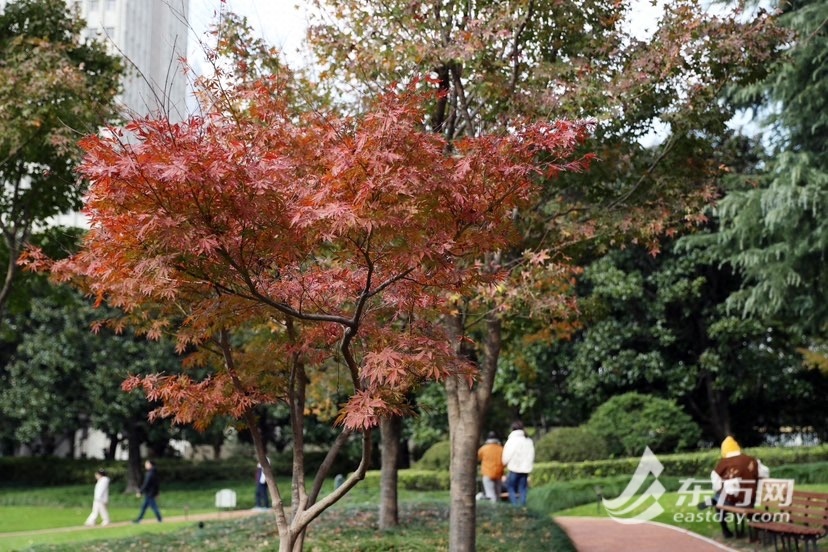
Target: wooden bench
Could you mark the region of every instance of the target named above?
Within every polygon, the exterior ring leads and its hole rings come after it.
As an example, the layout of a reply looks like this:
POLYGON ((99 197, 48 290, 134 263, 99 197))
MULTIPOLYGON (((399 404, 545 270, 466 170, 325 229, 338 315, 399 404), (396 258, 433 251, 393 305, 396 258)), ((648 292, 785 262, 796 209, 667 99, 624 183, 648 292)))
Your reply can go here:
POLYGON ((781 504, 789 500, 794 484, 794 480, 788 479, 761 478, 757 483, 754 497, 751 493, 747 498, 756 506, 736 505, 718 503, 714 505, 719 514, 724 516, 722 525, 726 532, 729 531, 727 520, 731 518, 734 524, 734 529, 731 533, 738 537, 742 537, 747 527, 751 542, 755 540, 755 534, 750 528, 747 522, 756 519, 763 519, 759 516, 765 515, 769 512, 777 512, 781 504))
POLYGON ((776 551, 781 543, 782 550, 799 550, 802 542, 804 550, 818 550, 818 540, 822 538, 828 534, 828 493, 822 493, 793 489, 790 498, 779 505, 777 509, 758 509, 749 516, 749 529, 762 537, 763 543, 767 544, 768 540, 772 540, 776 551))

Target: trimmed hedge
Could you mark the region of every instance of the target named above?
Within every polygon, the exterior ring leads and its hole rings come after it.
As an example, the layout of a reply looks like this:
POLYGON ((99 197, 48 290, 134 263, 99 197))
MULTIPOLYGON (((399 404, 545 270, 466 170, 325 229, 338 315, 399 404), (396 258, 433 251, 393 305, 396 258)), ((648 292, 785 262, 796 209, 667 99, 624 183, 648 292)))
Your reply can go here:
POLYGON ((450 464, 451 444, 449 440, 438 442, 431 446, 418 461, 414 464, 414 468, 420 470, 449 470, 450 464))
MULTIPOLYGON (((548 462, 535 464, 531 477, 533 485, 537 486, 555 482, 623 475, 630 476, 634 473, 640 458, 623 458, 618 459, 572 463, 548 462)), ((701 452, 656 455, 664 468, 663 475, 683 478, 692 477, 707 478, 720 457, 718 449, 701 452)), ((774 466, 820 462, 828 460, 828 444, 814 447, 783 448, 765 447, 746 449, 746 453, 758 458, 769 468, 774 476, 774 466)))
MULTIPOLYGON (((105 468, 113 481, 126 480, 127 463, 123 461, 109 461, 90 459, 72 459, 52 457, 0 457, 0 486, 51 486, 94 483, 94 472, 101 468, 105 468)), ((210 460, 195 462, 178 459, 162 459, 156 459, 162 482, 190 483, 195 482, 232 481, 254 477, 256 464, 254 459, 247 460, 243 458, 217 461, 210 460)), ((292 472, 292 457, 289 451, 285 453, 268 455, 276 476, 289 476, 292 472)), ((314 474, 324 459, 326 453, 322 451, 305 452, 305 465, 309 475, 314 474)), ((357 467, 345 461, 335 462, 330 474, 331 478, 338 473, 348 473, 357 467)))
POLYGON ((537 462, 547 462, 551 461, 564 462, 579 462, 583 461, 605 459, 610 456, 608 447, 604 439, 597 433, 587 426, 579 426, 575 427, 565 427, 554 430, 540 438, 535 445, 535 458, 537 462))
MULTIPOLYGON (((126 463, 44 457, 0 457, 0 486, 28 485, 33 486, 49 486, 79 484, 87 484, 94 480, 94 471, 102 467, 106 469, 114 481, 125 479, 126 463)), ((615 476, 632 476, 638 464, 639 458, 618 459, 567 463, 555 462, 536 462, 531 478, 533 487, 558 482, 594 479, 615 476)), ((254 476, 255 462, 242 459, 194 462, 172 459, 158 459, 158 467, 164 482, 236 481, 254 476)), ((770 469, 773 477, 789 477, 798 473, 792 465, 811 463, 828 462, 828 444, 814 447, 784 448, 766 447, 749 449, 745 452, 761 459, 770 469), (774 467, 786 465, 775 473, 774 467)), ((718 450, 700 452, 657 455, 664 468, 662 476, 679 478, 696 477, 707 478, 720 456, 718 450)), ((398 480, 400 488, 410 490, 448 490, 450 483, 450 475, 447 469, 424 469, 419 464, 413 469, 399 471, 398 480)), ((289 454, 274 454, 269 457, 277 475, 291 475, 291 458, 289 454)), ((313 452, 306 455, 306 465, 313 474, 324 457, 324 452, 313 452)), ((366 473, 365 484, 379 486, 380 471, 374 470, 366 473)), ((334 466, 330 475, 351 472, 357 466, 334 466)), ((435 456, 438 464, 444 460, 442 449, 435 456)))
MULTIPOLYGON (((398 471, 398 488, 407 490, 418 491, 430 491, 449 490, 450 486, 450 473, 446 470, 402 469, 398 471)), ((367 485, 373 487, 379 487, 381 471, 377 470, 372 470, 367 472, 361 485, 367 485)))

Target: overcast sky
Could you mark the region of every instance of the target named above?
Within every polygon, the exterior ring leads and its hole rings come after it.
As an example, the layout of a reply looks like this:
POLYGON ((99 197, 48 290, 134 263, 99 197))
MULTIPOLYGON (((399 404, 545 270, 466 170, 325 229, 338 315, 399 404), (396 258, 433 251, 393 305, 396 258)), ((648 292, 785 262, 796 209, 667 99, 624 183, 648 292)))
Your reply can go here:
MULTIPOLYGON (((303 59, 300 50, 307 25, 306 11, 302 6, 303 0, 227 0, 223 3, 219 0, 190 0, 190 21, 195 33, 200 39, 205 40, 205 34, 210 25, 218 19, 222 10, 231 11, 247 18, 257 36, 264 38, 266 42, 281 49, 290 63, 295 64, 303 59)), ((188 57, 193 60, 199 59, 199 48, 197 42, 192 40, 188 57)), ((206 42, 212 43, 207 37, 206 42)))

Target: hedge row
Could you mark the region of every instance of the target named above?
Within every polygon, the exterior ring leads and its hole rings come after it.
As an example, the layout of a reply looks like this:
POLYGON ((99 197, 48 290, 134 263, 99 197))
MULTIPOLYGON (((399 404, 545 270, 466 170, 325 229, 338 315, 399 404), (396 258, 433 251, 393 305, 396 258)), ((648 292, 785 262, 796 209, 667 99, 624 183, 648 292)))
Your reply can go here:
MULTIPOLYGON (((440 470, 404 469, 398 471, 398 488, 407 490, 418 491, 448 490, 450 486, 450 475, 448 471, 440 470)), ((379 487, 381 474, 380 470, 371 470, 366 473, 364 480, 361 484, 372 487, 379 487)))
MULTIPOLYGON (((89 459, 73 459, 50 457, 0 457, 0 486, 50 486, 80 484, 87 484, 94 479, 94 472, 101 468, 105 468, 113 481, 126 480, 127 463, 123 461, 108 461, 89 459)), ((194 462, 178 459, 158 459, 157 463, 160 475, 165 482, 188 483, 197 482, 236 481, 254 477, 256 465, 255 459, 239 459, 194 462)), ((289 452, 269 455, 275 474, 281 476, 289 476, 292 472, 292 458, 289 452)), ((325 456, 325 452, 307 452, 305 456, 305 465, 310 475, 315 473, 325 456)), ((331 471, 331 475, 351 471, 357 466, 343 465, 335 465, 331 471)))
MULTIPOLYGON (((108 470, 113 480, 124 480, 126 472, 126 462, 34 457, 0 457, 0 486, 22 485, 43 486, 78 484, 88 484, 93 478, 94 471, 102 467, 108 470)), ((157 464, 165 482, 236 481, 253 477, 256 462, 244 459, 192 462, 174 459, 160 459, 157 464)), ((614 476, 631 476, 638 465, 639 458, 618 459, 567 463, 552 462, 536 463, 532 475, 533 487, 554 482, 584 480, 614 476)), ((697 477, 706 478, 719 458, 718 450, 701 452, 658 455, 665 477, 697 477)), ((773 476, 775 466, 803 464, 828 461, 828 444, 814 447, 784 448, 756 448, 745 451, 762 460, 770 469, 773 476)), ((409 490, 447 490, 450 484, 450 476, 447 470, 410 469, 400 471, 398 475, 399 488, 409 490)), ((277 475, 291 475, 292 461, 289 453, 269 455, 277 475)), ((324 452, 308 452, 305 458, 309 475, 314 473, 324 457, 324 452)), ((380 471, 368 471, 365 480, 366 485, 379 485, 380 471)), ((330 475, 351 472, 356 466, 335 466, 330 475)))
MULTIPOLYGON (((549 462, 536 464, 532 473, 533 485, 541 485, 554 482, 622 475, 632 476, 638 464, 640 458, 624 458, 618 459, 572 463, 549 462)), ((717 450, 700 452, 656 455, 663 466, 663 475, 683 478, 696 477, 706 478, 721 456, 717 450)), ((828 444, 814 447, 782 448, 764 447, 745 450, 746 453, 758 458, 773 471, 773 466, 819 462, 828 460, 828 444)))

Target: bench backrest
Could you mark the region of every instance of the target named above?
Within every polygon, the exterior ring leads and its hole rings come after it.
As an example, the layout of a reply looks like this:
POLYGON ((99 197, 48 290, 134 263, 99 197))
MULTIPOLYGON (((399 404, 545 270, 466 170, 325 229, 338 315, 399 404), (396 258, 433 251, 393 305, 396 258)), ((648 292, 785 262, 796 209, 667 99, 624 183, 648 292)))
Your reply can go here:
POLYGON ((815 527, 824 528, 828 527, 828 493, 794 490, 793 497, 790 505, 781 509, 790 516, 790 522, 811 527, 815 527))

